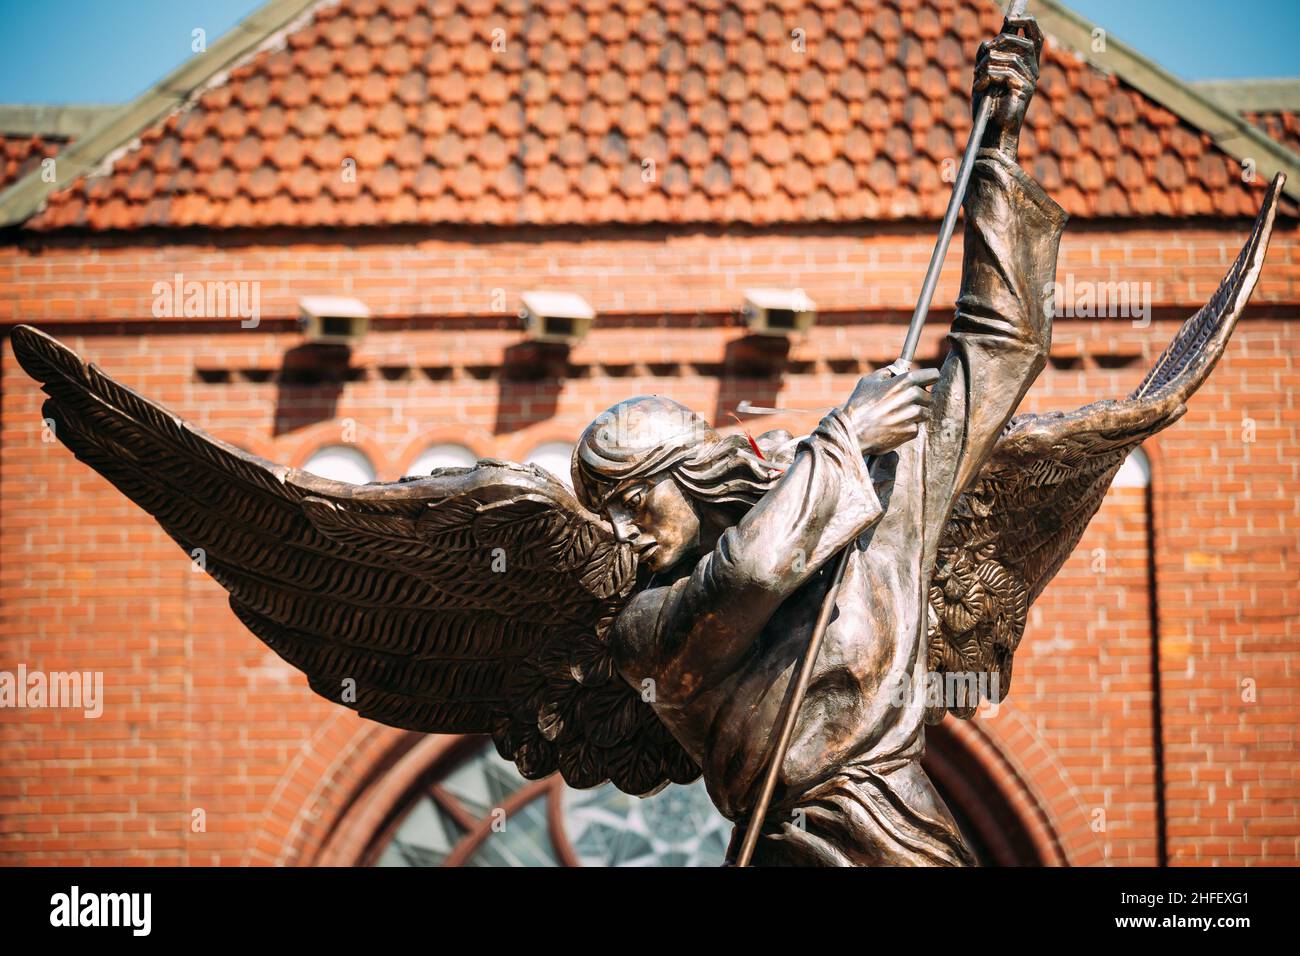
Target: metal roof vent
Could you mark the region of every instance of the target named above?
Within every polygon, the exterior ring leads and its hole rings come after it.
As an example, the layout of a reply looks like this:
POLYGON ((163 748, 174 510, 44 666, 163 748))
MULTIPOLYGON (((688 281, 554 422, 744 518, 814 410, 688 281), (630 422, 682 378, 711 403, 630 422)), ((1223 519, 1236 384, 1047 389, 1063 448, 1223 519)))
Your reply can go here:
POLYGON ((573 343, 586 336, 596 317, 595 309, 582 297, 574 293, 563 292, 531 291, 522 294, 523 314, 530 337, 540 342, 573 343))
POLYGON ((784 289, 763 288, 746 290, 743 313, 748 327, 754 333, 770 335, 789 335, 807 332, 814 323, 816 316, 816 306, 801 289, 784 289))

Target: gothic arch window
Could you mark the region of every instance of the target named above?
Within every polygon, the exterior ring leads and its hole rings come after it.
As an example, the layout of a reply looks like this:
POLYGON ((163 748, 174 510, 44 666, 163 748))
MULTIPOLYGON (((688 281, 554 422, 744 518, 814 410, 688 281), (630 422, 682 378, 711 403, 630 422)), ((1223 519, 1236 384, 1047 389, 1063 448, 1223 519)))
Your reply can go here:
POLYGON ((462 445, 451 443, 435 444, 424 450, 407 468, 405 474, 411 477, 426 477, 435 469, 474 466, 478 457, 472 450, 462 445))
POLYGON ((714 866, 722 862, 732 826, 714 810, 701 781, 685 787, 671 787, 645 800, 624 794, 610 784, 583 791, 568 788, 558 776, 528 782, 482 738, 467 738, 435 764, 400 804, 389 826, 380 833, 361 862, 365 865, 392 866, 714 866))
POLYGON ((304 470, 324 478, 356 484, 364 484, 375 480, 375 469, 366 455, 357 447, 345 445, 334 445, 321 448, 312 454, 303 466, 304 470))
MULTIPOLYGON (((395 805, 361 857, 361 865, 400 866, 717 866, 722 864, 732 825, 714 809, 701 780, 687 787, 671 786, 645 799, 628 796, 609 784, 583 791, 568 788, 558 776, 529 782, 482 737, 466 737, 440 755, 395 805)), ((1004 792, 941 726, 928 730, 929 750, 924 764, 979 861, 986 864, 1035 865, 1043 863, 1018 813, 1004 792)))

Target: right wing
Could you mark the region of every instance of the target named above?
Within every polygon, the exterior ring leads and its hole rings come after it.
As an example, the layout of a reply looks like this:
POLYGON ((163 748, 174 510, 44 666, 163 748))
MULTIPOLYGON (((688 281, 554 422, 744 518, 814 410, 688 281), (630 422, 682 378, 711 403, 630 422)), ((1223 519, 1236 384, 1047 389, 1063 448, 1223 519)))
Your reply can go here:
MULTIPOLYGON (((983 675, 999 701, 1010 688, 1013 655, 1023 635, 1029 608, 1072 553, 1128 454, 1147 438, 1174 423, 1186 412, 1186 401, 1202 385, 1221 356, 1260 276, 1285 177, 1279 173, 1268 190, 1249 238, 1210 301, 1184 323, 1137 389, 1123 401, 1103 400, 1067 413, 1016 416, 1009 424, 969 488, 961 494, 942 533, 930 592, 929 671, 951 675, 983 675)), ((980 701, 972 696, 963 704, 932 708, 926 718, 937 723, 948 711, 961 718, 971 717, 980 701)))
POLYGON ((589 787, 610 780, 626 792, 641 794, 698 776, 699 769, 644 702, 617 674, 603 637, 635 586, 635 554, 555 479, 535 468, 485 460, 473 468, 440 470, 429 478, 355 486, 271 463, 216 439, 127 388, 43 333, 21 325, 11 332, 16 358, 50 396, 43 409, 59 440, 146 511, 230 593, 230 606, 243 623, 286 661, 305 673, 315 692, 387 725, 426 732, 491 733, 500 752, 532 779, 558 770, 573 787, 589 787))

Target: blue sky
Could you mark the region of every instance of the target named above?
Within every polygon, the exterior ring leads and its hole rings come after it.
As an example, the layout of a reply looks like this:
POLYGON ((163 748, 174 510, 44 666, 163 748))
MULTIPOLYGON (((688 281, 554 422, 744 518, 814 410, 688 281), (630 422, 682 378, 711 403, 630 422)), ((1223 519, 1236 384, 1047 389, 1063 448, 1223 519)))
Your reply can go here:
MULTIPOLYGON (((209 44, 259 5, 261 0, 0 0, 0 103, 126 102, 190 56, 191 35, 196 26, 205 29, 209 44)), ((1247 4, 1216 0, 1067 0, 1073 8, 1185 79, 1201 79, 1300 75, 1300 0, 1254 0, 1247 4)))
POLYGON ((1300 76, 1300 0, 1250 0, 1246 3, 1223 0, 1065 0, 1065 4, 1177 75, 1187 80, 1300 76))

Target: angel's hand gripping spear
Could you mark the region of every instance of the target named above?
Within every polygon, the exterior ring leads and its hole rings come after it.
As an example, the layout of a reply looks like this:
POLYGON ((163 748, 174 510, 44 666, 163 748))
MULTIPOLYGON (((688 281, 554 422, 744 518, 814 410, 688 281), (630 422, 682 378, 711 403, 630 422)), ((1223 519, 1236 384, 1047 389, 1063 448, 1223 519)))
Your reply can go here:
MULTIPOLYGON (((899 358, 880 377, 915 376, 910 371, 980 147, 986 145, 986 135, 994 138, 994 145, 1006 145, 1007 137, 1017 137, 1025 103, 1016 103, 1016 97, 1026 95, 1021 86, 1025 80, 1036 80, 1036 57, 1027 63, 1017 55, 1017 48, 1042 42, 1036 23, 1023 15, 1028 0, 1011 0, 1001 33, 994 41, 981 44, 973 92, 982 94, 974 119, 972 129, 899 358), (997 96, 992 91, 999 85, 1007 95, 997 96), (1031 64, 1035 74, 1032 79, 1024 74, 1031 64), (1022 28, 1035 39, 1022 38, 1019 34, 1022 28), (989 129, 996 108, 999 121, 989 129)), ((780 732, 735 865, 741 867, 749 866, 775 787, 833 610, 853 544, 836 556, 830 583, 782 720, 780 732)), ((913 386, 930 385, 938 378, 938 372, 913 386)), ((859 391, 878 377, 873 375, 860 383, 859 391)))

